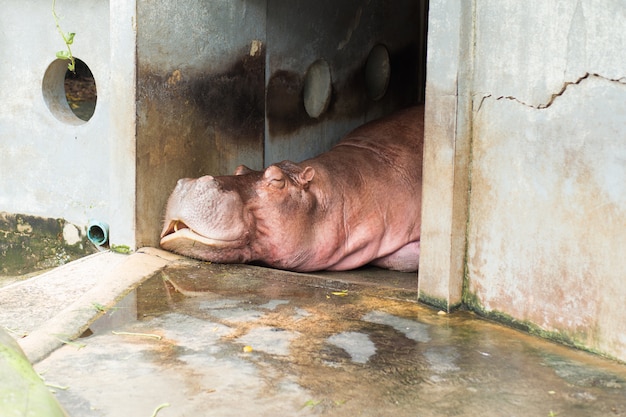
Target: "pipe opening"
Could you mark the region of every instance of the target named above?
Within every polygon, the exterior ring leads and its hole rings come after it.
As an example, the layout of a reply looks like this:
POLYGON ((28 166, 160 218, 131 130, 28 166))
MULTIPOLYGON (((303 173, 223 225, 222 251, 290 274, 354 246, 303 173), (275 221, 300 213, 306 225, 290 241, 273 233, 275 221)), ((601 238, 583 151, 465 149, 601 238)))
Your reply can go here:
POLYGON ((106 223, 95 221, 91 221, 88 227, 87 235, 89 240, 97 246, 102 246, 108 242, 108 226, 106 223))

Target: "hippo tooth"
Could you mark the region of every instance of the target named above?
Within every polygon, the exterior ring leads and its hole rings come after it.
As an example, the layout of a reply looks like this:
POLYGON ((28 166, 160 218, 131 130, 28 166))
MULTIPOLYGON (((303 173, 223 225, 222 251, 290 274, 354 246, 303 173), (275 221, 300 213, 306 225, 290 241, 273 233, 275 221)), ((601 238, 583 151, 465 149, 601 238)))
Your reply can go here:
POLYGON ((172 227, 174 232, 176 232, 183 229, 190 229, 185 223, 179 220, 175 220, 177 221, 174 221, 172 227))
POLYGON ((187 225, 183 222, 179 220, 174 220, 170 221, 166 228, 164 228, 162 233, 161 236, 162 238, 170 234, 172 234, 184 229, 189 229, 187 225))

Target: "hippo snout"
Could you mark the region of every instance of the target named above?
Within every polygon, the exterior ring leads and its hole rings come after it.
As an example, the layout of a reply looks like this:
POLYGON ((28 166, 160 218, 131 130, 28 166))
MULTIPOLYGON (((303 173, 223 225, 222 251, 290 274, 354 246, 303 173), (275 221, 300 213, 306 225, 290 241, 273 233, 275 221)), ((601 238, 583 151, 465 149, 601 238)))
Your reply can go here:
POLYGON ((230 246, 244 239, 247 234, 248 225, 244 217, 243 202, 239 193, 231 189, 225 189, 220 179, 207 175, 196 179, 192 178, 183 178, 178 181, 168 201, 161 236, 161 245, 166 248, 171 248, 175 251, 184 239, 188 241, 194 240, 199 245, 210 246, 230 246))

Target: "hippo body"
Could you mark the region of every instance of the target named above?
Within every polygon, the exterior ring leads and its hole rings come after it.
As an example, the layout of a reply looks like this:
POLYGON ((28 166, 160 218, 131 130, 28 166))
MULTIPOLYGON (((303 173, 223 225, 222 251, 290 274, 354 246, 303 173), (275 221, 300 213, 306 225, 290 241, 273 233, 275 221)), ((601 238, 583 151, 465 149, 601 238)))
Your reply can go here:
POLYGON ((349 270, 368 264, 401 271, 416 271, 418 266, 421 217, 421 201, 423 130, 423 107, 415 107, 366 124, 351 132, 329 151, 300 163, 285 161, 271 165, 263 171, 253 171, 244 166, 238 167, 234 175, 179 180, 167 203, 164 228, 161 237, 161 245, 164 249, 202 260, 223 263, 258 263, 277 268, 296 271, 333 270, 349 270))

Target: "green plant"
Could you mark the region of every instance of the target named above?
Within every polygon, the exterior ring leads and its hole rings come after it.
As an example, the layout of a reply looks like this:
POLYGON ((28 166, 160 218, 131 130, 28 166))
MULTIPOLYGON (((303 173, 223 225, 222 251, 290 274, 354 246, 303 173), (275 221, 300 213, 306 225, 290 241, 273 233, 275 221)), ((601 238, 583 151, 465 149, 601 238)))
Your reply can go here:
POLYGON ((66 44, 67 50, 61 50, 56 53, 56 57, 60 59, 65 59, 70 61, 68 64, 68 69, 73 72, 75 72, 75 60, 72 54, 70 46, 73 42, 75 36, 75 32, 63 32, 60 26, 58 15, 56 14, 55 7, 56 0, 52 0, 52 12, 54 20, 55 20, 56 28, 66 44))

